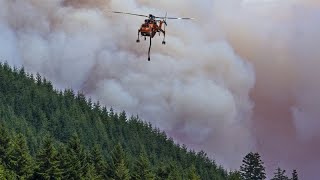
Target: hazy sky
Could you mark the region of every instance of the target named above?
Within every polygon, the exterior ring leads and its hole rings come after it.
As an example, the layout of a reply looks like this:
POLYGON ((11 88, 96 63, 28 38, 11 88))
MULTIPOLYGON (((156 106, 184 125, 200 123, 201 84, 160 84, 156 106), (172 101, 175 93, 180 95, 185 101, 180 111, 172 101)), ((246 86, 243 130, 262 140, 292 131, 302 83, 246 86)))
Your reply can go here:
POLYGON ((170 1, 166 0, 152 2, 145 0, 28 0, 21 1, 0 0, 0 59, 7 60, 11 65, 24 66, 30 72, 39 72, 53 82, 56 88, 72 88, 80 90, 109 107, 111 106, 118 110, 125 110, 129 113, 136 114, 164 130, 178 142, 186 144, 192 148, 205 150, 209 155, 228 168, 238 168, 244 155, 250 151, 259 151, 271 172, 279 165, 290 172, 294 167, 307 179, 315 177, 320 158, 318 154, 320 147, 319 117, 320 99, 318 95, 320 84, 318 80, 320 63, 320 2, 313 0, 203 0, 199 1, 183 0, 170 1), (111 10, 124 11, 161 16, 168 12, 168 16, 181 16, 197 18, 192 21, 168 20, 166 46, 161 45, 162 37, 156 35, 153 43, 150 63, 147 59, 148 41, 143 40, 136 45, 137 31, 144 18, 107 13, 111 10))

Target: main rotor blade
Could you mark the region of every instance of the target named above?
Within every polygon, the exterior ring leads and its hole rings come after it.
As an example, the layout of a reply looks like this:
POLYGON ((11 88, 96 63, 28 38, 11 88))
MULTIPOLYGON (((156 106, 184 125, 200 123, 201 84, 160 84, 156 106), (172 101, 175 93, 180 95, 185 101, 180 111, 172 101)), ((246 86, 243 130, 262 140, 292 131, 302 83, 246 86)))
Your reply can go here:
POLYGON ((191 18, 179 17, 155 17, 158 18, 164 19, 164 18, 168 19, 172 19, 185 20, 191 20, 195 18, 191 18))
POLYGON ((173 19, 186 20, 193 20, 195 18, 186 18, 184 17, 182 18, 178 17, 180 18, 172 17, 167 17, 167 19, 173 19))
POLYGON ((124 12, 114 11, 110 11, 113 13, 125 14, 138 16, 147 17, 149 16, 146 15, 136 14, 124 12))

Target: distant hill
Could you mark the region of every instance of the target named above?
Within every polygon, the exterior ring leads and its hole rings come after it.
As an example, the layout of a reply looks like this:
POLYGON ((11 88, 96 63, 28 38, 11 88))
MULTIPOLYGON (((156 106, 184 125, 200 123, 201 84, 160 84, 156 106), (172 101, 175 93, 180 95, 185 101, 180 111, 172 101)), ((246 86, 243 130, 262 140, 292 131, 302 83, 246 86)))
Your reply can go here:
POLYGON ((0 65, 0 160, 0 177, 24 177, 34 179, 78 179, 82 178, 87 179, 142 179, 198 179, 213 180, 228 179, 228 173, 221 167, 216 165, 214 161, 208 158, 205 152, 196 152, 187 150, 186 146, 175 144, 173 140, 167 137, 165 133, 136 117, 127 117, 126 112, 116 113, 112 108, 108 109, 97 102, 93 102, 82 94, 69 89, 62 91, 55 90, 50 82, 39 75, 27 74, 23 69, 11 68, 6 62, 0 65))

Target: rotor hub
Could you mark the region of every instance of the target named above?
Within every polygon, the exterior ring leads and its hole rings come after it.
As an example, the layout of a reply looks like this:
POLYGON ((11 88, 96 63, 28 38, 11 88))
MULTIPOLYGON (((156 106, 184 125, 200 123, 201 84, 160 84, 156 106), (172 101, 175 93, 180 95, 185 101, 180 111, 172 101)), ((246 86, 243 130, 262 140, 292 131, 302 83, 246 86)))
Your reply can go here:
POLYGON ((149 14, 149 19, 153 19, 154 21, 155 17, 155 16, 151 14, 149 14))

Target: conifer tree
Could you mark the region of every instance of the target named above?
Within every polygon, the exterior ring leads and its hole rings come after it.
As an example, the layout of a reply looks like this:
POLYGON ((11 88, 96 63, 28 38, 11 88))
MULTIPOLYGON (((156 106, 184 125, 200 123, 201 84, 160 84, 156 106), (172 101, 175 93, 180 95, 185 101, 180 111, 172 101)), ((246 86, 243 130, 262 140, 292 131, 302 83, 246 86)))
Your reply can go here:
POLYGON ((106 179, 108 177, 106 176, 107 170, 107 165, 102 155, 101 148, 97 145, 95 145, 92 150, 90 156, 90 160, 94 168, 97 173, 98 174, 102 177, 106 179))
POLYGON ((36 73, 36 79, 37 85, 41 85, 42 81, 41 75, 38 73, 36 73))
POLYGON ((18 179, 16 174, 12 171, 7 169, 4 165, 0 164, 0 180, 16 180, 18 179))
POLYGON ((83 147, 80 142, 80 140, 77 134, 73 134, 71 137, 71 138, 68 143, 66 151, 67 152, 66 163, 67 168, 66 171, 67 171, 66 174, 67 179, 81 179, 84 175, 86 172, 85 173, 87 162, 87 157, 83 147))
POLYGON ((257 153, 250 152, 245 156, 243 160, 243 164, 241 165, 240 170, 241 175, 244 180, 262 180, 266 178, 265 169, 265 168, 263 165, 263 163, 260 158, 260 155, 257 153))
POLYGON ((274 172, 274 177, 270 180, 288 180, 289 179, 285 174, 286 171, 281 169, 279 166, 276 170, 275 174, 274 172))
POLYGON ((124 151, 119 142, 114 148, 111 154, 111 160, 110 167, 108 172, 108 176, 113 179, 116 180, 126 180, 130 178, 129 174, 129 170, 126 163, 126 156, 124 151))
POLYGON ((200 180, 201 179, 199 175, 197 175, 195 166, 192 164, 192 165, 189 169, 188 176, 188 180, 200 180))
POLYGON ((134 166, 132 177, 133 180, 151 180, 155 179, 155 176, 151 169, 149 160, 148 160, 147 156, 143 150, 142 154, 141 152, 138 160, 137 160, 134 166))
POLYGON ((27 74, 25 74, 25 70, 24 67, 21 67, 19 71, 19 75, 21 79, 22 78, 27 74))
POLYGON ((2 124, 0 124, 0 162, 4 163, 4 165, 7 165, 8 161, 8 153, 10 145, 10 139, 8 135, 8 133, 2 124))
POLYGON ((164 180, 168 179, 170 172, 170 168, 166 163, 165 165, 162 161, 158 166, 156 173, 156 180, 164 180))
MULTIPOLYGON (((168 162, 161 162, 158 166, 156 172, 156 180, 181 180, 186 178, 183 178, 181 170, 180 171, 175 161, 170 161, 168 162)), ((187 171, 186 176, 187 178, 188 173, 187 171)))
POLYGON ((1 164, 0 165, 0 179, 2 180, 6 179, 6 175, 4 166, 1 164))
POLYGON ((130 178, 129 169, 128 169, 126 164, 124 160, 125 159, 121 159, 119 163, 116 167, 115 172, 115 176, 112 178, 115 180, 129 180, 130 178))
POLYGON ((178 167, 173 167, 170 172, 168 176, 168 180, 182 180, 183 179, 180 173, 177 168, 178 167))
POLYGON ((36 177, 42 179, 60 179, 62 176, 62 171, 59 167, 60 163, 57 155, 57 151, 55 148, 51 137, 45 137, 44 143, 37 156, 37 162, 36 177))
POLYGON ((16 180, 17 178, 17 176, 14 172, 7 169, 6 168, 6 167, 1 164, 0 165, 0 180, 16 180))
POLYGON ((33 173, 33 166, 32 157, 30 156, 28 147, 26 141, 25 137, 21 134, 17 134, 14 139, 12 148, 9 153, 10 153, 9 164, 9 169, 15 172, 16 172, 18 178, 21 179, 27 179, 31 177, 33 173))
POLYGON ((229 175, 228 180, 242 180, 241 175, 239 171, 232 171, 234 172, 230 172, 229 175))
POLYGON ((63 170, 62 171, 62 179, 67 179, 68 177, 68 170, 69 166, 68 161, 69 161, 68 157, 67 150, 66 146, 63 144, 59 144, 58 148, 57 149, 58 153, 57 156, 59 163, 59 169, 63 170))
POLYGON ((86 172, 83 178, 85 180, 102 180, 107 178, 104 178, 97 172, 95 168, 92 164, 88 164, 86 172))
POLYGON ((292 176, 291 180, 299 180, 297 171, 295 170, 293 170, 292 175, 292 176))

